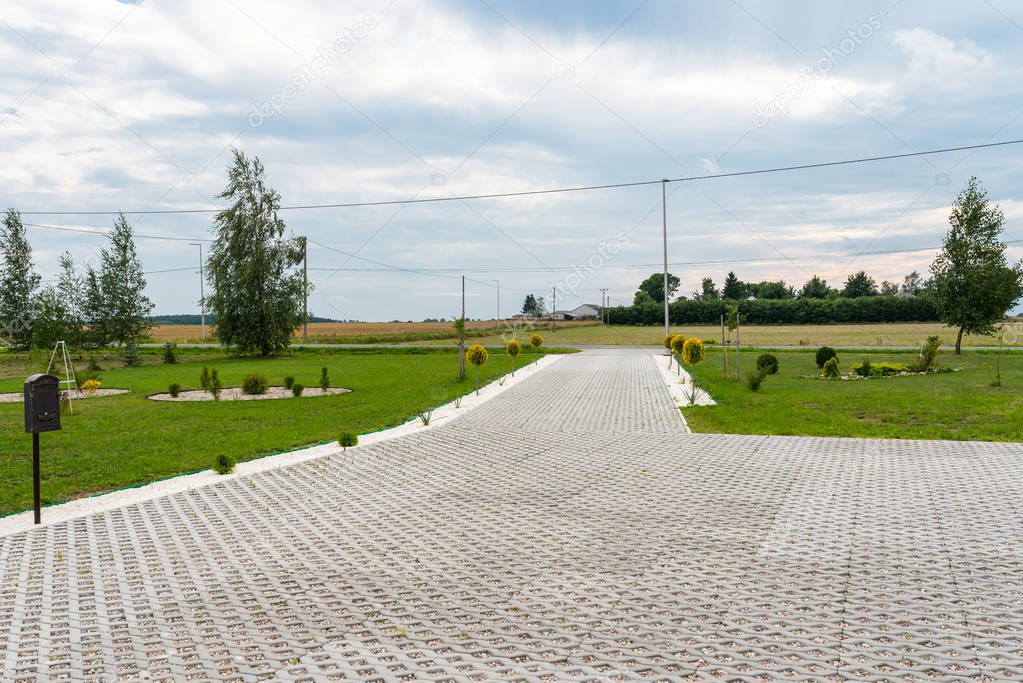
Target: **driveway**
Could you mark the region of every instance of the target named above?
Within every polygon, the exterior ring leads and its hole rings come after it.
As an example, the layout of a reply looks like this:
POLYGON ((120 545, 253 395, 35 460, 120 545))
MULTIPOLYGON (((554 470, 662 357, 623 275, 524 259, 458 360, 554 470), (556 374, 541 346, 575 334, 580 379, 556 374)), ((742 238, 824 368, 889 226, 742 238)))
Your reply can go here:
POLYGON ((505 680, 833 679, 880 680, 1023 677, 1023 449, 1015 444, 800 438, 686 434, 649 354, 603 349, 569 356, 464 416, 414 435, 0 539, 0 680, 505 680))

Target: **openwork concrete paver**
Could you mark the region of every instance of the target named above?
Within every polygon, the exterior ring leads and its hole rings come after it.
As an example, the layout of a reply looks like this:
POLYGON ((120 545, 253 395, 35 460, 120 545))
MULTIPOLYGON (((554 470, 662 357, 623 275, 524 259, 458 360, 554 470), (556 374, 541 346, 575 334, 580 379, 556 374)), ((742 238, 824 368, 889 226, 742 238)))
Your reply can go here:
POLYGON ((1023 678, 1023 490, 1020 445, 684 434, 649 355, 604 352, 565 359, 455 422, 397 440, 0 539, 0 681, 223 680, 742 680, 784 678, 795 680, 1007 680, 1023 678))

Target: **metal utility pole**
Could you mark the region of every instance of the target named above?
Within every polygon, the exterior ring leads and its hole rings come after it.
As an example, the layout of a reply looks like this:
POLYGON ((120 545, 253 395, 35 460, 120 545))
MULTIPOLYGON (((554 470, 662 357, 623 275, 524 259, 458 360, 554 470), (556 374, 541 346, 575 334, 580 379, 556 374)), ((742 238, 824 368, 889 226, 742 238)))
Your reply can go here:
POLYGON ((190 245, 199 247, 199 263, 200 285, 200 299, 201 321, 201 340, 205 340, 206 333, 205 314, 204 289, 204 264, 202 246, 201 242, 190 243, 190 245))
POLYGON ((462 328, 459 335, 459 380, 465 379, 465 352, 464 341, 465 319, 465 276, 461 276, 461 324, 462 328))
POLYGON ((727 346, 725 342, 725 316, 721 315, 720 319, 721 325, 721 341, 723 356, 723 376, 727 376, 727 346))
POLYGON ((303 330, 303 342, 308 342, 308 257, 308 242, 305 236, 301 237, 303 252, 303 291, 304 295, 303 314, 303 319, 304 323, 303 330))
POLYGON ((664 333, 666 337, 670 333, 669 320, 669 301, 667 239, 666 214, 666 189, 667 179, 662 179, 662 227, 663 249, 663 272, 664 320, 664 333))
POLYGON ((500 307, 500 280, 495 280, 497 287, 497 320, 499 321, 501 320, 500 307))
POLYGON ((607 288, 601 288, 600 290, 602 294, 601 305, 601 320, 602 324, 606 324, 605 316, 607 305, 607 288))

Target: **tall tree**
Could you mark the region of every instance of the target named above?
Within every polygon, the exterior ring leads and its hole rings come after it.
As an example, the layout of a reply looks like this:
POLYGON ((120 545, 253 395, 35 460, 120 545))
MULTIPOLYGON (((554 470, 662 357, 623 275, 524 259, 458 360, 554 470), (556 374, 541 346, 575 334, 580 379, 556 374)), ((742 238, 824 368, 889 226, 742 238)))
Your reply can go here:
MULTIPOLYGON (((646 293, 654 301, 658 303, 664 303, 664 273, 654 273, 639 284, 638 290, 646 293)), ((680 284, 680 279, 673 274, 668 273, 668 293, 669 299, 675 294, 680 284)))
POLYGON ((123 214, 119 214, 114 223, 114 229, 110 236, 109 246, 101 249, 99 283, 104 311, 106 341, 127 346, 137 344, 150 327, 147 317, 154 306, 145 294, 146 282, 136 250, 132 228, 123 214))
POLYGON ((708 277, 704 277, 701 282, 701 290, 698 292, 694 292, 694 300, 710 301, 719 299, 720 295, 712 278, 708 277))
POLYGON ((893 296, 899 293, 900 289, 899 285, 894 282, 883 280, 878 291, 883 296, 893 296))
POLYGON ((794 289, 783 281, 760 281, 762 282, 747 284, 748 293, 759 299, 786 299, 793 298, 795 294, 794 289))
POLYGON ((524 314, 536 316, 538 311, 537 298, 531 293, 526 295, 521 311, 524 314))
POLYGON ((85 304, 84 300, 85 290, 83 277, 79 274, 69 251, 65 251, 60 257, 58 262, 60 270, 58 278, 57 289, 63 299, 64 316, 62 324, 62 338, 74 347, 79 348, 83 347, 85 327, 85 304))
POLYGON ((746 287, 744 283, 738 279, 734 272, 729 272, 723 284, 721 292, 721 298, 729 300, 737 300, 745 298, 747 295, 746 287))
POLYGON ((808 298, 823 299, 828 297, 833 290, 828 285, 826 281, 815 274, 804 284, 799 293, 799 297, 808 298))
POLYGON ((920 294, 923 288, 923 282, 919 273, 915 270, 905 277, 901 289, 903 293, 911 295, 916 295, 920 294))
POLYGON ((303 277, 296 267, 302 262, 302 248, 296 240, 284 238, 286 225, 279 215, 280 195, 267 184, 264 167, 257 157, 247 158, 242 151, 235 149, 228 173, 228 183, 217 198, 229 200, 231 206, 216 214, 214 221, 215 240, 211 248, 207 264, 207 278, 212 290, 207 299, 207 307, 216 317, 216 335, 221 344, 244 353, 274 354, 288 347, 295 329, 302 321, 303 277))
POLYGON ((103 348, 108 344, 108 313, 105 306, 99 273, 89 264, 86 269, 83 285, 82 311, 84 320, 87 326, 84 337, 85 344, 92 347, 103 348))
POLYGON ((874 279, 861 270, 849 276, 846 281, 842 293, 842 297, 852 298, 856 298, 868 296, 875 296, 879 293, 874 279))
POLYGON ((995 330, 996 324, 1023 294, 1023 264, 1008 265, 1005 254, 1006 246, 1000 239, 1005 217, 998 205, 989 203, 986 189, 972 176, 954 204, 949 219, 950 226, 942 248, 931 267, 933 278, 931 289, 939 318, 948 326, 958 328, 955 349, 957 355, 961 353, 961 343, 964 333, 990 334, 995 330))
POLYGON ((7 209, 0 230, 0 259, 2 266, 0 277, 0 337, 7 337, 8 341, 0 343, 10 343, 13 348, 23 350, 30 348, 34 315, 34 300, 41 278, 35 271, 32 262, 32 254, 19 213, 13 209, 7 209))

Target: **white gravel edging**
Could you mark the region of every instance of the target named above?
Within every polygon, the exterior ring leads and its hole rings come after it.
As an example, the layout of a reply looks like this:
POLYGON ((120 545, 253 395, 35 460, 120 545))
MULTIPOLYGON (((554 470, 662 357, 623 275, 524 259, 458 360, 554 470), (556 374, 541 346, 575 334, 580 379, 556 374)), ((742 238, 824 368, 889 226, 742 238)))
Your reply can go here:
MULTIPOLYGON (((115 389, 111 388, 107 389, 99 388, 92 392, 87 392, 77 391, 69 395, 72 400, 83 400, 131 393, 131 391, 126 389, 115 389)), ((24 392, 0 393, 0 403, 22 403, 24 399, 24 392)))
MULTIPOLYGON (((0 537, 6 536, 180 492, 212 485, 235 478, 292 465, 322 457, 340 453, 342 449, 335 442, 263 457, 237 464, 234 474, 220 475, 212 470, 177 476, 132 488, 124 489, 45 507, 42 511, 42 524, 37 527, 33 524, 33 510, 24 511, 0 518, 0 537)), ((395 427, 359 436, 359 446, 346 449, 354 458, 362 447, 416 433, 453 420, 513 387, 525 379, 545 369, 562 358, 561 354, 545 355, 533 363, 517 370, 514 377, 509 374, 480 388, 479 395, 471 393, 462 398, 459 409, 453 401, 433 410, 430 426, 424 426, 418 418, 395 427)))
POLYGON ((680 375, 675 363, 670 356, 658 354, 652 354, 652 359, 659 369, 673 400, 677 406, 684 407, 690 404, 690 396, 695 388, 695 405, 706 406, 717 405, 707 392, 693 385, 691 377, 683 365, 680 375), (672 369, 668 368, 670 361, 672 369))
POLYGON ((148 400, 164 402, 210 402, 216 400, 223 402, 259 400, 279 400, 297 398, 312 398, 349 393, 353 390, 347 388, 333 387, 326 390, 316 387, 304 388, 302 394, 296 397, 290 388, 269 386, 264 394, 245 394, 241 388, 229 388, 221 390, 219 399, 215 399, 209 391, 203 390, 193 390, 181 391, 176 398, 165 392, 146 396, 148 400))

